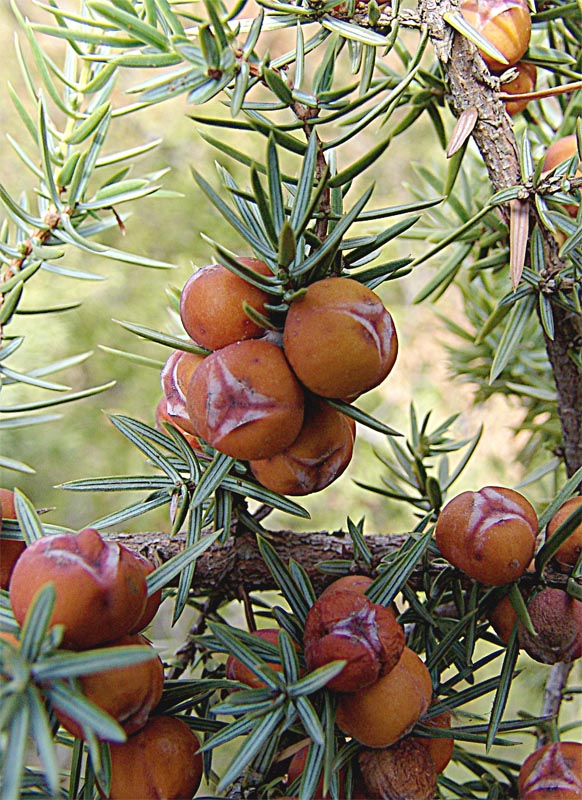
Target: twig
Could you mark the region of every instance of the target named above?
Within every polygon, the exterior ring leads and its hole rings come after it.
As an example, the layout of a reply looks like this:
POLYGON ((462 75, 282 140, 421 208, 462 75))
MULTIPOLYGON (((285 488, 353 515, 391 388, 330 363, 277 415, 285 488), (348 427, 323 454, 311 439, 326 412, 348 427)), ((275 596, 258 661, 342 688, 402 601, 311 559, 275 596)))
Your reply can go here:
POLYGON ((221 592, 217 592, 208 596, 201 610, 197 620, 189 630, 187 640, 177 651, 175 656, 179 664, 172 667, 167 677, 172 680, 179 678, 188 667, 194 660, 197 649, 196 637, 204 633, 208 617, 216 611, 222 602, 223 598, 221 592))
MULTIPOLYGON (((554 665, 551 670, 545 686, 543 706, 542 707, 541 716, 550 716, 555 720, 557 720, 560 708, 568 678, 574 663, 563 663, 561 662, 554 665)), ((547 727, 543 726, 539 730, 537 737, 537 746, 540 747, 547 743, 551 738, 547 727)))
MULTIPOLYGON (((364 539, 372 555, 371 564, 358 563, 350 535, 342 531, 293 532, 289 530, 267 531, 266 535, 284 563, 293 558, 304 567, 318 596, 337 577, 320 570, 320 565, 333 560, 345 560, 353 562, 351 573, 375 576, 382 559, 391 555, 410 537, 410 533, 388 534, 367 534, 364 539)), ((255 534, 248 531, 230 539, 223 545, 213 545, 197 559, 193 585, 196 595, 203 596, 218 592, 223 599, 241 599, 241 590, 249 593, 275 590, 278 588, 261 555, 255 534)), ((172 536, 166 533, 104 534, 104 538, 117 541, 160 565, 183 550, 185 538, 183 534, 172 536)), ((553 570, 549 565, 544 574, 545 584, 565 589, 569 575, 553 570)), ((412 573, 408 583, 412 588, 422 590, 424 586, 423 578, 424 562, 420 562, 412 573)), ((428 564, 429 573, 434 579, 448 566, 444 561, 431 559, 428 564)), ((464 576, 468 587, 472 582, 464 576)))

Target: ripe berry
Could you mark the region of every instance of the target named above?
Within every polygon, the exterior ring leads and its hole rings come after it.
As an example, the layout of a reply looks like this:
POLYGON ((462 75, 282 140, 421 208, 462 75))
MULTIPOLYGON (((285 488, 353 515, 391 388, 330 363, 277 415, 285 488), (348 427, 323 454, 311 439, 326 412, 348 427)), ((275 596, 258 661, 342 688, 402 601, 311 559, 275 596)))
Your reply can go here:
MULTIPOLYGON (((527 62, 519 62, 515 66, 519 74, 513 80, 501 85, 501 91, 510 94, 522 94, 535 91, 537 70, 535 65, 527 62)), ((515 100, 504 100, 507 112, 512 117, 524 110, 530 101, 526 99, 517 99, 515 100)))
POLYGON ((303 425, 298 436, 290 446, 280 453, 267 459, 251 461, 249 466, 257 480, 265 487, 281 494, 294 495, 305 495, 319 491, 328 486, 344 472, 352 457, 354 436, 353 428, 348 418, 324 401, 313 396, 306 401, 303 425))
MULTIPOLYGON (((582 550, 582 523, 580 523, 558 549, 554 555, 554 559, 563 569, 568 569, 576 564, 582 550)), ((548 524, 547 531, 547 540, 551 537, 559 526, 578 508, 582 505, 582 496, 575 496, 564 502, 556 512, 548 524)))
MULTIPOLYGON (((185 329, 193 340, 204 347, 215 350, 238 341, 259 337, 264 333, 264 329, 249 318, 243 308, 243 302, 247 302, 253 308, 264 315, 264 306, 270 295, 219 264, 211 264, 202 268, 189 278, 181 293, 180 314, 185 329)), ((266 263, 258 259, 242 257, 237 260, 258 274, 272 277, 272 273, 266 263)))
MULTIPOLYGON (((304 771, 309 749, 309 745, 305 745, 293 755, 288 767, 287 786, 291 785, 297 778, 300 778, 304 771)), ((351 796, 352 800, 372 800, 372 796, 367 791, 362 778, 358 770, 354 770, 352 774, 352 781, 351 796)), ((318 782, 313 796, 313 800, 329 800, 331 797, 329 790, 324 796, 323 791, 324 778, 322 774, 318 782)), ((343 798, 347 796, 345 785, 346 775, 346 770, 343 768, 339 770, 338 779, 339 787, 339 796, 343 798)))
POLYGON ((414 651, 405 646, 399 661, 393 669, 370 686, 353 693, 340 695, 336 717, 337 726, 347 735, 354 738, 366 747, 377 748, 388 747, 407 734, 429 707, 432 697, 432 684, 430 675, 425 665, 414 651))
MULTIPOLYGON (((162 600, 162 589, 160 589, 147 597, 146 604, 142 613, 129 631, 129 634, 135 634, 145 629, 152 621, 158 610, 162 600)), ((153 563, 146 558, 139 554, 134 552, 134 557, 141 566, 146 577, 154 571, 155 567, 153 563)))
MULTIPOLYGON (((10 644, 13 648, 18 649, 20 645, 18 638, 13 634, 6 631, 0 631, 0 638, 10 644)), ((4 681, 5 677, 0 670, 0 681, 4 681)))
POLYGON ((186 390, 194 372, 205 358, 201 355, 184 351, 173 351, 167 360, 161 372, 161 379, 162 387, 166 401, 166 411, 172 422, 180 429, 192 435, 196 435, 196 431, 193 426, 187 411, 186 402, 186 390))
POLYGON ((177 423, 176 418, 169 415, 167 409, 167 401, 165 396, 163 396, 158 403, 155 413, 155 424, 157 429, 161 431, 165 431, 163 424, 165 422, 169 423, 178 430, 194 450, 201 450, 201 445, 198 437, 186 431, 177 423))
POLYGON ((250 340, 232 344, 210 354, 196 370, 186 392, 188 411, 194 426, 201 437, 218 450, 235 458, 247 460, 267 458, 279 453, 291 444, 299 434, 303 422, 304 406, 303 391, 288 365, 281 349, 276 345, 264 340, 250 340))
POLYGON ((501 487, 486 487, 478 491, 467 491, 452 499, 439 514, 435 532, 437 544, 443 556, 452 564, 474 579, 486 585, 500 585, 516 580, 525 572, 534 555, 538 526, 536 513, 525 497, 513 490, 501 487))
MULTIPOLYGON (((406 738, 411 741, 418 741, 423 747, 427 749, 432 759, 437 774, 442 773, 450 761, 452 757, 454 746, 454 739, 437 736, 433 737, 423 736, 410 736, 406 738)), ((451 712, 445 711, 435 716, 423 721, 424 726, 442 729, 451 729, 451 712)))
POLYGON ((543 167, 545 171, 554 169, 559 164, 577 154, 577 140, 575 134, 571 134, 551 143, 547 149, 544 160, 543 167))
POLYGON ((10 600, 16 620, 22 624, 32 600, 40 588, 50 582, 55 585, 56 599, 50 623, 65 625, 64 645, 76 649, 86 649, 118 638, 128 632, 142 614, 146 603, 146 581, 143 568, 128 549, 116 543, 104 541, 95 529, 87 528, 78 533, 46 536, 36 540, 26 549, 16 563, 10 583, 10 600))
POLYGON ((337 579, 327 587, 322 593, 320 597, 328 593, 339 590, 350 591, 360 594, 364 594, 373 581, 369 576, 354 574, 356 575, 347 575, 337 579))
POLYGON ((531 33, 531 17, 527 0, 462 0, 460 8, 463 17, 507 59, 507 64, 500 63, 481 51, 481 56, 491 71, 500 71, 509 66, 513 66, 520 60, 528 49, 531 33))
POLYGON ((203 771, 203 756, 197 751, 201 743, 185 722, 174 716, 159 716, 150 719, 143 729, 129 738, 124 744, 110 744, 111 758, 111 782, 108 800, 184 800, 194 796, 201 782, 203 771))
POLYGON ((377 295, 364 285, 352 279, 331 277, 311 284, 303 294, 291 304, 285 323, 283 344, 286 356, 299 380, 313 393, 330 398, 353 398, 381 383, 393 367, 397 353, 397 337, 392 318, 377 295))
POLYGON ((509 595, 507 594, 489 610, 488 615, 489 622, 502 642, 508 643, 514 627, 518 619, 517 613, 512 603, 509 595))
MULTIPOLYGON (((237 681, 245 684, 254 689, 264 688, 266 685, 262 679, 257 676, 254 672, 241 662, 238 658, 231 654, 228 656, 225 667, 225 674, 228 679, 237 681)), ((277 646, 279 629, 261 629, 253 632, 254 636, 277 646)), ((275 670, 281 672, 283 668, 279 660, 272 661, 266 656, 264 661, 275 670)))
MULTIPOLYGON (((555 141, 548 147, 543 164, 543 171, 550 171, 566 160, 571 158, 578 152, 576 135, 572 134, 555 141)), ((571 217, 576 217, 579 205, 570 204, 563 207, 571 217)), ((580 164, 575 174, 577 178, 582 176, 582 170, 580 164)))
MULTIPOLYGON (((156 707, 162 696, 164 677, 163 665, 160 658, 157 656, 149 660, 126 667, 119 667, 83 676, 79 679, 80 686, 86 697, 111 716, 122 726, 129 736, 144 727, 152 710, 156 707)), ((56 707, 56 714, 62 726, 76 737, 84 738, 83 729, 76 721, 61 711, 56 707)), ((153 649, 150 642, 142 635, 125 635, 107 646, 147 646, 153 649)))

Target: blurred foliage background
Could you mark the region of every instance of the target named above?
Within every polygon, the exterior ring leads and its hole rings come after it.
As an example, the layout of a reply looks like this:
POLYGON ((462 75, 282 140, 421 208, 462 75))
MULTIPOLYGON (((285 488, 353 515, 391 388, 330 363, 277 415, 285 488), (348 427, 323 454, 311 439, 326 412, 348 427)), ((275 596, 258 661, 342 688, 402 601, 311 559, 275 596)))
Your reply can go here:
MULTIPOLYGON (((116 386, 104 394, 60 407, 61 419, 46 425, 3 432, 5 452, 33 466, 35 474, 0 473, 0 485, 11 487, 15 482, 41 507, 55 507, 49 519, 76 529, 114 510, 115 495, 69 493, 55 487, 72 478, 144 471, 142 456, 116 433, 105 414, 117 411, 152 423, 160 392, 158 369, 140 366, 103 350, 101 346, 140 353, 162 363, 170 352, 123 330, 114 320, 126 320, 178 334, 182 324, 170 307, 167 290, 182 287, 193 267, 212 261, 212 252, 199 233, 205 232, 237 252, 236 234, 212 210, 190 174, 192 164, 212 181, 216 151, 199 136, 199 126, 188 116, 198 110, 180 99, 114 120, 109 147, 122 148, 161 138, 160 145, 139 160, 144 173, 170 168, 163 187, 181 196, 148 198, 135 204, 123 234, 115 228, 106 243, 175 264, 176 270, 141 270, 88 255, 67 254, 68 263, 94 273, 96 281, 79 282, 44 273, 29 284, 24 309, 79 299, 83 305, 71 312, 40 319, 20 313, 16 323, 26 336, 26 350, 19 356, 28 368, 42 362, 47 346, 53 359, 91 350, 93 356, 65 374, 74 389, 115 380, 116 386)), ((407 433, 409 405, 413 401, 420 416, 433 408, 433 425, 453 413, 461 413, 455 429, 458 439, 473 436, 483 421, 485 431, 475 459, 457 485, 459 491, 489 483, 517 484, 523 470, 513 461, 517 445, 513 428, 519 425, 521 411, 504 398, 496 397, 485 406, 474 407, 472 387, 456 382, 452 390, 445 346, 450 337, 429 304, 411 305, 412 299, 434 270, 430 262, 406 278, 383 286, 379 290, 396 323, 401 347, 396 367, 383 386, 367 395, 362 406, 395 429, 407 433)), ((355 457, 346 473, 328 489, 304 501, 313 518, 298 523, 306 530, 344 526, 346 516, 367 518, 367 530, 391 532, 404 529, 413 521, 401 504, 387 508, 385 499, 355 487, 354 480, 377 484, 381 466, 372 452, 388 452, 384 437, 360 426, 355 457)), ((447 162, 428 119, 394 140, 375 168, 374 205, 390 205, 415 200, 410 187, 418 183, 417 166, 444 172, 447 162)), ((13 40, 18 28, 10 8, 0 6, 0 45, 5 56, 3 76, 22 96, 24 91, 13 40)), ((14 197, 25 188, 28 178, 5 138, 0 153, 0 177, 14 197)), ((0 129, 20 141, 25 135, 6 94, 0 109, 0 129)), ((463 322, 462 296, 454 288, 446 294, 446 317, 463 322)), ((426 242, 397 240, 390 258, 415 255, 427 248, 426 242)), ((238 131, 235 144, 246 153, 265 146, 264 139, 238 131)), ((167 523, 163 512, 152 513, 129 529, 163 528, 167 523)), ((287 50, 286 34, 271 32, 271 55, 287 50)), ((17 4, 22 13, 42 22, 43 12, 27 0, 17 4)), ((43 45, 58 58, 62 43, 41 36, 43 45)), ((214 101, 202 111, 210 117, 225 113, 219 101, 214 101)), ((5 389, 15 401, 28 398, 22 385, 5 389)), ((363 132, 362 149, 381 131, 363 132)), ((272 527, 287 527, 289 520, 273 515, 272 527)), ((230 160, 227 167, 244 181, 241 168, 230 160)), ((136 71, 131 71, 126 85, 140 81, 136 71)))

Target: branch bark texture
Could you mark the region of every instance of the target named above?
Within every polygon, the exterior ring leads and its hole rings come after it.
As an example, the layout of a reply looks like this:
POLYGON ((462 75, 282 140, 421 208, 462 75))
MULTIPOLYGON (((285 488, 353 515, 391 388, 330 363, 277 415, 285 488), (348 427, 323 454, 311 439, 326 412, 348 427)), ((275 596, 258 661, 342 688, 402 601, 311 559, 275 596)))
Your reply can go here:
MULTIPOLYGON (((193 586, 197 594, 221 593, 224 597, 241 599, 243 591, 266 591, 276 589, 276 585, 259 551, 255 534, 250 531, 229 538, 223 546, 212 546, 197 560, 193 586)), ((335 577, 326 574, 316 567, 321 562, 339 559, 355 559, 351 538, 347 533, 322 531, 297 533, 289 529, 269 533, 269 540, 285 564, 291 559, 300 563, 306 570, 318 595, 335 577)), ((184 538, 181 534, 171 538, 166 533, 139 533, 135 534, 110 534, 110 538, 140 553, 158 565, 165 562, 183 549, 184 538)), ((408 537, 408 533, 395 535, 366 535, 366 541, 373 557, 370 565, 357 564, 354 573, 373 575, 381 559, 398 549, 408 537)), ((418 567, 410 580, 419 587, 423 571, 418 567)))
POLYGON ((563 457, 568 475, 573 475, 582 465, 582 374, 571 357, 574 350, 582 351, 582 316, 570 312, 554 304, 554 321, 556 334, 553 340, 546 336, 546 347, 553 371, 558 393, 558 411, 563 433, 563 457))

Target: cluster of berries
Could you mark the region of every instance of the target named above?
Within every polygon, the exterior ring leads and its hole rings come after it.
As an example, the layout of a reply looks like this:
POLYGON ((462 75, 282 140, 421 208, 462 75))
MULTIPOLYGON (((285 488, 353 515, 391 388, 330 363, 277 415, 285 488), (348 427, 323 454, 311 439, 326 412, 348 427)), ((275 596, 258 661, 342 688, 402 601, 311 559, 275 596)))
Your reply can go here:
MULTIPOLYGON (((90 527, 78 533, 43 537, 24 549, 8 578, 11 605, 16 619, 21 625, 38 590, 49 581, 54 585, 56 598, 50 623, 64 625, 63 645, 73 650, 129 645, 152 649, 152 658, 130 667, 114 668, 80 677, 79 682, 85 697, 116 720, 126 733, 128 741, 111 743, 112 781, 109 798, 192 797, 200 784, 203 768, 198 739, 183 719, 154 713, 163 689, 163 664, 140 632, 152 619, 160 603, 159 592, 146 599, 146 577, 153 568, 149 562, 120 545, 105 541, 90 527), (164 755, 170 751, 178 755, 172 765, 164 755)), ((337 696, 335 721, 340 731, 360 746, 350 772, 344 768, 338 773, 340 796, 350 780, 349 794, 355 798, 410 798, 433 800, 438 775, 452 758, 454 741, 441 731, 451 729, 451 713, 436 710, 431 675, 421 658, 408 647, 394 608, 370 600, 371 577, 351 574, 333 582, 313 603, 306 617, 302 644, 296 645, 307 673, 339 659, 346 664, 325 686, 337 696), (419 721, 424 725, 422 738, 411 731, 419 721), (425 732, 432 727, 442 729, 433 738, 425 732)), ((465 492, 452 499, 438 515, 435 537, 442 555, 465 574, 487 586, 502 587, 526 575, 539 540, 537 516, 523 495, 507 488, 490 486, 476 492, 465 492)), ((582 655, 582 603, 556 587, 533 591, 527 607, 536 636, 518 624, 519 642, 530 655, 545 663, 574 660, 582 655)), ((556 741, 535 751, 523 764, 519 778, 520 800, 546 800, 579 796, 582 791, 582 744, 556 741)), ((556 551, 552 559, 556 570, 570 571, 582 553, 582 526, 578 524, 556 551)), ((308 756, 309 742, 303 738, 287 751, 286 788, 294 792, 308 756)), ((260 678, 233 655, 227 656, 225 677, 257 689, 265 687, 260 678)), ((582 503, 582 497, 576 496, 563 503, 547 525, 549 539, 582 503)), ((55 702, 53 710, 62 727, 83 740, 87 733, 71 711, 55 702)), ((14 499, 6 489, 1 495, 3 518, 14 517, 14 499)), ((269 643, 278 644, 279 630, 265 629, 253 634, 269 643)), ((508 619, 495 608, 501 621, 492 623, 499 636, 508 619)), ((275 656, 264 658, 275 670, 283 669, 275 656)), ((322 781, 314 797, 325 798, 322 781)), ((511 628, 518 616, 512 606, 511 628)))
POLYGON ((349 402, 380 384, 392 369, 397 355, 397 338, 392 317, 372 290, 352 278, 334 277, 322 279, 297 292, 286 313, 281 331, 270 323, 278 314, 267 291, 252 283, 252 273, 276 284, 276 279, 266 263, 257 259, 241 257, 238 262, 251 273, 251 280, 239 276, 223 265, 214 264, 203 267, 188 280, 181 293, 180 313, 183 324, 192 341, 189 350, 206 349, 205 355, 184 351, 172 352, 162 372, 163 399, 158 409, 158 420, 169 419, 198 447, 200 439, 222 453, 247 462, 255 478, 269 490, 290 495, 306 495, 323 489, 343 473, 352 457, 355 429, 353 421, 326 401, 331 398, 349 402))
MULTIPOLYGON (((113 718, 125 732, 126 741, 111 741, 111 784, 107 797, 111 800, 163 797, 172 798, 193 797, 201 781, 203 766, 199 740, 186 723, 176 716, 152 715, 162 696, 164 681, 164 666, 149 640, 139 632, 150 624, 161 602, 161 590, 147 596, 146 576, 155 568, 148 560, 121 545, 103 540, 95 529, 87 528, 78 533, 44 536, 24 548, 7 576, 11 607, 17 622, 22 625, 38 591, 49 582, 54 586, 55 600, 49 625, 63 625, 62 647, 75 651, 115 647, 137 647, 150 652, 146 660, 124 667, 116 667, 83 675, 77 681, 86 699, 113 718)), ((56 696, 52 700, 53 711, 61 726, 75 737, 85 740, 88 732, 67 702, 61 707, 56 696)), ((10 493, 2 491, 2 516, 7 519, 15 516, 7 500, 10 493)), ((15 648, 19 648, 19 640, 10 634, 2 635, 15 648)), ((3 556, 4 544, 15 540, 2 539, 3 556)))
MULTIPOLYGON (((405 634, 392 609, 371 601, 367 593, 372 581, 368 576, 352 575, 335 580, 313 603, 305 621, 302 655, 308 672, 337 660, 346 661, 342 670, 325 687, 337 695, 336 723, 341 732, 360 745, 356 768, 352 770, 350 795, 355 798, 407 798, 430 800, 435 796, 437 775, 445 768, 453 754, 453 737, 424 735, 427 727, 451 728, 450 712, 430 713, 435 700, 430 674, 420 657, 405 644, 405 634), (419 721, 425 726, 422 738, 410 732, 419 721)), ((490 486, 478 491, 467 491, 452 499, 441 511, 436 526, 436 542, 444 558, 468 576, 488 587, 506 587, 527 573, 540 540, 537 515, 527 499, 512 489, 490 486)), ((519 643, 531 657, 544 663, 569 662, 582 656, 582 603, 560 588, 538 588, 530 594, 528 610, 536 636, 518 623, 519 643)), ((555 800, 582 796, 582 744, 571 742, 556 742, 537 749, 523 764, 519 776, 520 800, 555 800)), ((556 551, 551 562, 557 570, 571 571, 582 553, 582 524, 578 525, 556 551)), ((500 638, 502 629, 508 637, 518 617, 507 595, 490 613, 490 621, 500 638)), ((303 739, 289 754, 286 785, 292 792, 305 767, 309 747, 303 739)), ((226 676, 254 688, 265 688, 261 680, 231 654, 226 662, 226 676)), ((574 511, 582 506, 582 497, 576 496, 563 503, 547 525, 548 540, 574 511)), ((266 629, 253 634, 273 644, 278 642, 278 630, 266 629)), ((340 797, 347 777, 345 768, 339 772, 340 797)), ((314 797, 325 798, 322 778, 314 797)), ((283 669, 279 662, 266 659, 275 670, 283 669)))
MULTIPOLYGON (((336 724, 343 733, 359 743, 358 765, 352 777, 351 797, 356 798, 399 798, 413 796, 419 800, 432 800, 436 790, 436 778, 449 762, 453 747, 453 738, 422 738, 408 735, 420 718, 427 714, 426 725, 443 728, 450 728, 451 718, 448 712, 430 717, 429 707, 434 696, 430 674, 419 656, 405 645, 405 635, 393 609, 371 601, 365 593, 373 579, 362 575, 350 575, 336 580, 315 600, 306 618, 303 640, 303 655, 308 673, 339 659, 346 662, 341 672, 329 681, 325 688, 337 694, 336 724)), ((265 685, 234 656, 228 656, 225 675, 256 689, 265 685)), ((298 743, 287 769, 287 786, 291 787, 303 772, 309 745, 303 741, 298 743)), ((278 643, 278 630, 264 629, 253 634, 272 643, 278 643)), ((346 777, 345 768, 339 775, 341 797, 346 777)), ((324 798, 322 779, 315 793, 316 798, 324 798)), ((274 662, 269 665, 280 671, 281 664, 274 662)))

